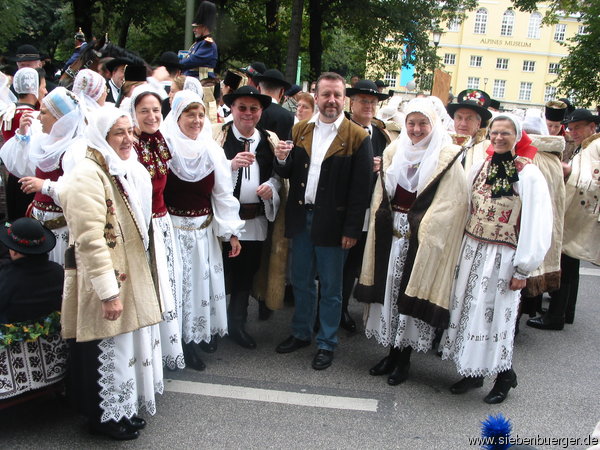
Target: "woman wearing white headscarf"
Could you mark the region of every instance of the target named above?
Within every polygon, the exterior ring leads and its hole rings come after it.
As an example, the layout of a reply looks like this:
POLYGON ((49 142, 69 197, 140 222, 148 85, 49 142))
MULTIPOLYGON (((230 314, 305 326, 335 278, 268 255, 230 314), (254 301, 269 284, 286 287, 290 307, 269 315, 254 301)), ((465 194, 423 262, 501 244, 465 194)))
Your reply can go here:
POLYGON ((164 191, 167 180, 168 162, 172 156, 168 145, 159 128, 162 122, 160 94, 148 84, 135 87, 132 93, 130 107, 130 112, 134 125, 134 138, 133 147, 138 156, 138 160, 149 172, 152 183, 152 221, 155 247, 154 252, 158 278, 159 296, 164 309, 163 315, 164 321, 160 324, 163 364, 169 370, 174 371, 185 367, 179 321, 181 316, 177 314, 176 301, 176 276, 181 267, 174 239, 173 225, 164 200, 164 191))
POLYGON ((77 95, 84 106, 86 114, 87 115, 98 108, 104 105, 108 93, 108 89, 105 78, 97 72, 87 69, 82 69, 77 74, 74 81, 72 90, 75 95, 77 95))
POLYGON ((64 255, 68 242, 68 230, 60 204, 58 193, 64 182, 66 176, 85 155, 85 145, 83 137, 85 126, 84 115, 80 102, 73 93, 60 87, 55 89, 42 100, 38 121, 28 114, 22 116, 17 134, 4 145, 0 152, 0 156, 11 173, 19 177, 22 191, 27 194, 35 193, 31 208, 31 216, 40 221, 55 234, 57 243, 49 255, 50 260, 64 265, 64 255))
POLYGON ((138 163, 132 147, 132 123, 128 114, 111 106, 106 106, 95 111, 86 132, 88 148, 86 158, 76 166, 60 196, 71 233, 71 245, 67 251, 61 324, 64 338, 73 340, 71 353, 73 397, 89 420, 90 431, 106 435, 118 440, 136 439, 146 422, 135 415, 142 408, 152 415, 156 412, 155 393, 163 391, 160 338, 157 324, 161 319, 161 310, 155 289, 148 256, 151 237, 148 231, 151 219, 151 182, 147 171, 138 163))
POLYGON ((206 123, 204 103, 197 93, 183 90, 174 96, 172 109, 161 127, 174 157, 169 162, 168 182, 165 191, 165 200, 173 222, 182 268, 178 273, 178 287, 181 291, 178 307, 187 364, 200 371, 205 367, 198 350, 199 343, 210 342, 213 335, 222 336, 227 333, 227 314, 222 255, 219 237, 230 241, 232 248, 231 257, 237 256, 241 248, 238 237, 245 223, 239 217, 239 202, 233 195, 233 187, 230 167, 223 151, 212 139, 210 125, 206 123))
POLYGON ((371 205, 372 211, 361 277, 355 293, 358 300, 369 303, 365 327, 366 337, 373 337, 382 345, 390 348, 389 354, 369 371, 372 376, 389 375, 387 384, 396 385, 407 380, 412 349, 425 352, 431 348, 436 327, 445 328, 449 319, 448 302, 461 236, 467 213, 468 195, 465 175, 459 159, 461 148, 451 144, 451 140, 433 109, 431 101, 425 97, 410 101, 405 109, 406 119, 400 136, 383 153, 383 167, 371 205))
POLYGON ((464 378, 451 387, 451 393, 462 394, 473 388, 481 387, 485 376, 497 375, 494 386, 484 400, 487 404, 503 402, 510 388, 517 385, 516 375, 512 368, 512 361, 515 327, 518 310, 520 290, 525 287, 527 278, 542 262, 551 243, 552 227, 552 207, 546 181, 531 159, 520 155, 520 142, 524 140, 520 119, 510 114, 499 114, 490 124, 491 153, 484 162, 473 166, 470 176, 471 186, 471 207, 463 238, 458 270, 451 299, 450 325, 442 339, 443 359, 453 359, 459 372, 464 378))

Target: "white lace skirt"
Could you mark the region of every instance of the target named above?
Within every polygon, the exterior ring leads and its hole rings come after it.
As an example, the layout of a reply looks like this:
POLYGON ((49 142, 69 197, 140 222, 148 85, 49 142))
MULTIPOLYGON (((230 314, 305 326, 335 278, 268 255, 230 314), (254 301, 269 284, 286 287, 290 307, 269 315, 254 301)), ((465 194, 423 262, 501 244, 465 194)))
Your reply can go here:
POLYGON ((212 224, 201 230, 202 225, 206 220, 208 216, 192 217, 171 216, 173 224, 178 253, 181 260, 181 269, 176 275, 177 283, 181 290, 181 302, 178 306, 178 315, 180 319, 181 334, 185 343, 206 341, 210 341, 212 335, 217 334, 221 336, 227 334, 227 320, 226 299, 221 245, 218 239, 214 234, 212 224))
MULTIPOLYGON (((435 333, 435 328, 421 320, 398 313, 397 301, 400 291, 402 272, 405 264, 409 241, 407 237, 393 237, 388 267, 388 272, 385 292, 384 305, 374 303, 367 305, 367 317, 365 325, 365 333, 368 338, 374 337, 378 343, 386 347, 391 346, 401 349, 407 347, 411 347, 415 350, 425 352, 430 349, 435 333)), ((407 234, 410 229, 406 213, 394 212, 394 229, 400 231, 403 236, 407 234)))
POLYGON ((450 323, 442 338, 443 359, 451 359, 455 362, 458 372, 463 376, 490 376, 509 369, 512 365, 514 334, 519 301, 519 291, 513 291, 508 288, 514 271, 513 260, 515 251, 510 247, 480 242, 465 235, 462 246, 459 271, 453 287, 450 308, 450 323))
POLYGON ((163 365, 171 370, 183 369, 185 366, 180 335, 180 328, 178 320, 176 299, 177 295, 175 274, 181 271, 180 263, 174 239, 174 232, 170 216, 166 215, 152 219, 156 262, 158 277, 159 293, 164 310, 163 315, 163 322, 159 323, 163 365))
MULTIPOLYGON (((65 261, 64 257, 66 249, 68 248, 69 234, 68 227, 64 226, 50 231, 56 236, 56 246, 49 253, 49 260, 53 261, 63 266, 65 261)), ((63 216, 63 212, 53 212, 41 210, 35 207, 32 207, 32 217, 42 222, 50 220, 63 216)))
POLYGON ((99 344, 100 352, 99 382, 100 388, 100 407, 102 411, 101 421, 106 422, 110 420, 118 421, 124 417, 130 418, 144 408, 149 414, 154 415, 156 411, 155 393, 163 393, 163 378, 160 336, 158 325, 154 325, 109 338, 101 340, 99 344))

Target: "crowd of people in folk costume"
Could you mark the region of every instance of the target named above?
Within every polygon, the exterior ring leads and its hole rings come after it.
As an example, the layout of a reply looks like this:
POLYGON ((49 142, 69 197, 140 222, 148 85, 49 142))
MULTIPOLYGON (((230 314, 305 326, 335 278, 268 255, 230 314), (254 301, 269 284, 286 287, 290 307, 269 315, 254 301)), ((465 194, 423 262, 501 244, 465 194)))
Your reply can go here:
POLYGON ((89 419, 91 431, 119 439, 135 439, 146 423, 137 412, 155 413, 155 393, 163 392, 163 370, 205 369, 205 354, 217 351, 218 338, 227 335, 245 349, 256 349, 256 341, 246 330, 250 297, 258 300, 261 320, 282 307, 287 296, 295 304, 289 336, 275 348, 282 355, 317 343, 311 367, 320 371, 332 365, 339 327, 355 332, 358 326, 347 310, 351 297, 365 304, 365 334, 390 351, 369 370, 372 376, 387 376, 387 384, 398 385, 409 377, 411 353, 433 351, 453 362, 461 379, 449 388, 456 395, 483 386, 485 376, 496 379, 484 402, 501 403, 518 381, 511 362, 521 313, 530 315, 527 326, 555 331, 574 321, 580 260, 600 263, 598 232, 600 163, 599 117, 584 109, 574 109, 566 98, 550 102, 541 110, 502 112, 483 90, 465 90, 448 106, 437 97, 421 95, 407 102, 383 91, 382 83, 356 79, 351 86, 338 73, 324 72, 307 93, 286 81, 282 73, 257 61, 240 70, 228 70, 220 83, 213 82, 217 46, 209 35, 215 16, 204 1, 193 29, 198 40, 182 61, 175 53, 164 52, 150 77, 146 66, 121 57, 102 61, 101 73, 84 68, 75 73, 71 89, 56 87, 48 92, 36 49, 25 45, 16 58, 22 65, 11 79, 4 77, 1 95, 3 144, 0 157, 9 174, 5 184, 8 220, 0 235, 7 257, 0 272, 0 323, 44 322, 60 309, 61 333, 69 348, 69 394, 89 419), (544 292, 552 297, 547 311, 542 310, 544 292))

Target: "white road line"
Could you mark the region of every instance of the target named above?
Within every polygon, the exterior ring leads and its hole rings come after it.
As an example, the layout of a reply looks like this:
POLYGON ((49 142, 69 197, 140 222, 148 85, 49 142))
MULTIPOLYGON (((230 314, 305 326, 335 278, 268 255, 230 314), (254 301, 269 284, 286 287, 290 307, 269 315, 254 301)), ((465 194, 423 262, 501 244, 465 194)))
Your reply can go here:
POLYGON ((600 269, 586 268, 580 268, 580 275, 599 276, 600 276, 600 269))
POLYGON ((378 412, 378 400, 366 398, 357 398, 293 392, 225 385, 186 381, 165 379, 165 391, 218 397, 296 405, 314 407, 373 412, 378 412))

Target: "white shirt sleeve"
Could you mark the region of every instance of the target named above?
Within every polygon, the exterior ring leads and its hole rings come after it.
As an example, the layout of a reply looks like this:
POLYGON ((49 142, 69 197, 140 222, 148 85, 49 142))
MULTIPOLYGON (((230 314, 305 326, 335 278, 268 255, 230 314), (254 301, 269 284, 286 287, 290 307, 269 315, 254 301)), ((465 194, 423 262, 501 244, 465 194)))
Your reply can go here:
POLYGON ((546 181, 538 167, 533 164, 527 164, 519 173, 519 180, 515 185, 515 190, 520 195, 522 202, 520 232, 516 252, 514 258, 515 278, 522 279, 527 278, 529 273, 540 266, 551 244, 553 221, 553 210, 550 195, 546 181))
POLYGON ((31 135, 22 136, 17 133, 0 148, 0 158, 10 173, 19 178, 27 176, 35 176, 35 165, 30 161, 29 154, 31 135))

